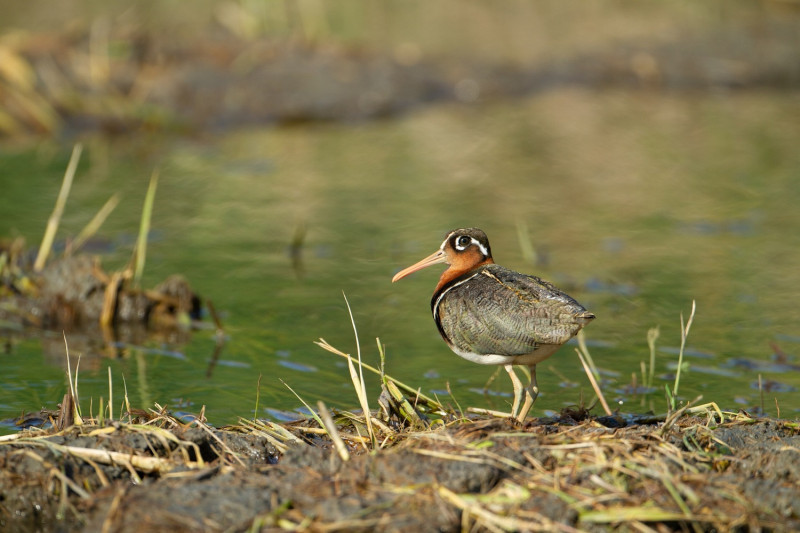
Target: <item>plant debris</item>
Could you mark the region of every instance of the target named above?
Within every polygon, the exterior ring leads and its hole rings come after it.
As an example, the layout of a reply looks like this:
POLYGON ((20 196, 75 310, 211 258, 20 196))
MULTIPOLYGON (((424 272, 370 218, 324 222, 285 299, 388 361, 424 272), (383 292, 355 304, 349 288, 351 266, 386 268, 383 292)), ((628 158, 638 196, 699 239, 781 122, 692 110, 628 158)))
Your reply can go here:
POLYGON ((289 423, 243 420, 236 426, 212 428, 200 417, 183 423, 161 407, 148 411, 128 411, 125 421, 85 419, 82 425, 58 429, 29 429, 0 439, 0 525, 4 530, 121 531, 258 531, 274 529, 410 531, 457 530, 502 531, 553 531, 602 530, 623 526, 641 530, 659 524, 678 529, 729 530, 737 527, 756 529, 797 529, 800 525, 800 461, 800 423, 751 417, 744 413, 722 413, 706 408, 704 416, 685 414, 667 422, 629 424, 624 427, 608 427, 599 419, 577 409, 552 419, 533 419, 521 425, 508 419, 483 416, 462 417, 450 412, 424 430, 391 428, 372 412, 379 447, 372 452, 363 416, 340 412, 327 413, 348 453, 344 459, 325 427, 312 418, 289 423))
POLYGON ((27 257, 20 242, 13 242, 4 249, 0 244, 0 251, 6 259, 0 270, 0 298, 3 302, 0 312, 0 319, 5 325, 14 324, 20 327, 32 327, 50 329, 69 329, 100 325, 133 324, 174 327, 200 318, 200 300, 181 276, 171 276, 151 290, 138 290, 125 283, 132 276, 124 271, 108 275, 102 268, 98 258, 84 254, 62 257, 50 262, 37 274, 24 262, 27 257))

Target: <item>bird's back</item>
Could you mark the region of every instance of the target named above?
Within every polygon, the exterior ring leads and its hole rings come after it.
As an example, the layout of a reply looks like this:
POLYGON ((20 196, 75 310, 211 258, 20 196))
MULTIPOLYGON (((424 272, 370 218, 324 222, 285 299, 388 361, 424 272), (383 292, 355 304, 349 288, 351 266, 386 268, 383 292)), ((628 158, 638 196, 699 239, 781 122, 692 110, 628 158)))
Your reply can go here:
POLYGON ((574 299, 550 283, 535 276, 521 274, 495 264, 489 264, 454 279, 435 296, 432 302, 433 314, 442 336, 457 353, 494 354, 505 356, 521 356, 539 351, 535 359, 544 359, 596 317, 574 299))

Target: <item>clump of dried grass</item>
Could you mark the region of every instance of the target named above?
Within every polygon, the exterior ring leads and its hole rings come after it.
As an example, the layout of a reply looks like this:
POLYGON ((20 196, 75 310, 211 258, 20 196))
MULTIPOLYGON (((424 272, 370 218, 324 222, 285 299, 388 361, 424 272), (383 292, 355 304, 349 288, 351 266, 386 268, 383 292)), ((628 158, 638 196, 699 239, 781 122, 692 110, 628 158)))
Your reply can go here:
MULTIPOLYGON (((77 371, 70 378, 70 389, 61 411, 66 413, 52 429, 27 431, 0 438, 0 452, 6 445, 42 464, 61 487, 60 494, 89 501, 95 490, 112 483, 104 477, 104 464, 125 469, 134 483, 141 483, 145 476, 202 479, 223 468, 246 472, 253 461, 228 445, 237 435, 257 437, 281 455, 296 447, 328 447, 345 463, 359 462, 352 472, 341 468, 331 482, 345 486, 364 471, 363 458, 379 461, 378 455, 407 454, 424 458, 435 472, 449 464, 463 465, 464 470, 488 468, 498 472, 497 480, 476 492, 456 488, 445 481, 391 485, 391 493, 413 498, 422 491, 458 515, 462 530, 511 531, 574 531, 592 527, 626 528, 645 532, 658 525, 690 529, 729 529, 745 524, 768 528, 780 525, 767 513, 741 504, 751 500, 743 487, 734 486, 722 475, 738 460, 731 448, 715 433, 721 428, 737 428, 758 422, 745 413, 724 412, 713 403, 696 406, 698 399, 664 415, 622 418, 619 414, 595 418, 585 411, 568 411, 552 419, 533 419, 520 424, 503 417, 469 415, 446 406, 321 340, 318 344, 331 353, 350 359, 349 371, 356 391, 365 391, 363 369, 379 374, 384 391, 379 410, 333 411, 320 403, 308 419, 285 423, 243 418, 237 425, 216 429, 206 423, 203 414, 185 422, 161 406, 145 410, 132 410, 124 394, 122 415, 115 419, 112 408, 113 385, 109 376, 109 402, 100 401, 97 415, 81 413, 77 371), (106 450, 51 442, 51 436, 74 434, 101 439, 136 433, 152 444, 145 451, 106 450), (96 479, 79 482, 40 452, 46 450, 93 466, 96 479), (198 428, 209 435, 215 451, 212 458, 183 434, 189 428, 198 428), (80 419, 81 426, 63 427, 80 419)), ((351 527, 373 527, 383 522, 373 516, 327 519, 310 509, 277 507, 266 514, 252 517, 252 528, 279 524, 283 527, 333 530, 351 527)), ((58 507, 62 516, 70 504, 64 495, 58 507)), ((786 422, 782 427, 797 433, 798 424, 786 422)), ((404 513, 402 506, 383 513, 404 513)))

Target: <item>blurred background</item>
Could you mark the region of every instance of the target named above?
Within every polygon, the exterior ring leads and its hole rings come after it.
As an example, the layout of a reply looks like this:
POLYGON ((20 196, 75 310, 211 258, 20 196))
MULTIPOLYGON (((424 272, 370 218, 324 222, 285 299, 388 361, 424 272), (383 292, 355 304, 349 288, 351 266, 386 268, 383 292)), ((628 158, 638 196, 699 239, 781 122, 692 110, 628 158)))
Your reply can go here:
MULTIPOLYGON (((679 397, 795 418, 800 408, 800 66, 800 3, 794 0, 689 2, 561 1, 324 2, 320 0, 171 2, 0 2, 0 239, 22 239, 36 253, 73 147, 80 141, 83 152, 55 243, 56 255, 115 193, 122 201, 86 247, 110 272, 130 260, 150 175, 159 172, 143 285, 150 288, 171 274, 182 274, 201 298, 213 301, 224 327, 225 343, 218 345, 213 329, 116 343, 112 351, 84 331, 66 331, 73 362, 80 355, 80 397, 84 410, 107 394, 110 367, 118 404, 125 388, 134 408, 162 404, 177 412, 204 413, 217 425, 253 416, 260 378, 259 416, 286 417, 301 404, 281 380, 308 402, 352 409, 357 403, 344 362, 313 344, 320 336, 347 353, 357 350, 342 292, 350 301, 365 362, 379 366, 376 337, 386 349, 386 372, 414 387, 458 405, 509 409, 511 388, 505 373, 483 390, 494 370, 461 360, 442 343, 430 314, 430 297, 440 274, 435 267, 391 285, 392 274, 436 250, 448 229, 474 225, 487 231, 497 263, 553 281, 599 316, 584 332, 608 399, 623 412, 664 411, 664 387, 674 383, 683 320, 697 303, 682 370, 679 397), (660 327, 652 383, 648 330, 660 327)), ((67 389, 62 331, 40 331, 0 321, 0 420, 56 406, 67 389)), ((536 416, 594 397, 571 344, 540 365, 536 416)), ((369 394, 375 408, 379 383, 370 377, 369 394)))

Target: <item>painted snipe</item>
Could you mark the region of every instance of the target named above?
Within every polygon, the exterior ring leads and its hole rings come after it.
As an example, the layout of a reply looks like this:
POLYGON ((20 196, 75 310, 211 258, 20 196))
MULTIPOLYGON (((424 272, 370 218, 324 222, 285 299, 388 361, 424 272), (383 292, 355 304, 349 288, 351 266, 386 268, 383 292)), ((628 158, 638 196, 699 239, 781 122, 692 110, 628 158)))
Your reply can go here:
POLYGON ((435 264, 444 263, 450 265, 441 276, 431 301, 432 313, 440 334, 451 349, 461 357, 479 364, 503 365, 511 378, 514 389, 514 399, 511 416, 521 422, 525 419, 539 392, 536 378, 536 365, 553 354, 563 344, 596 317, 575 300, 548 282, 537 277, 516 272, 495 264, 486 234, 476 227, 452 230, 436 252, 396 274, 392 280, 394 282, 414 272, 435 264), (513 370, 513 365, 528 365, 532 380, 525 389, 513 370), (522 395, 526 397, 520 409, 522 395))

